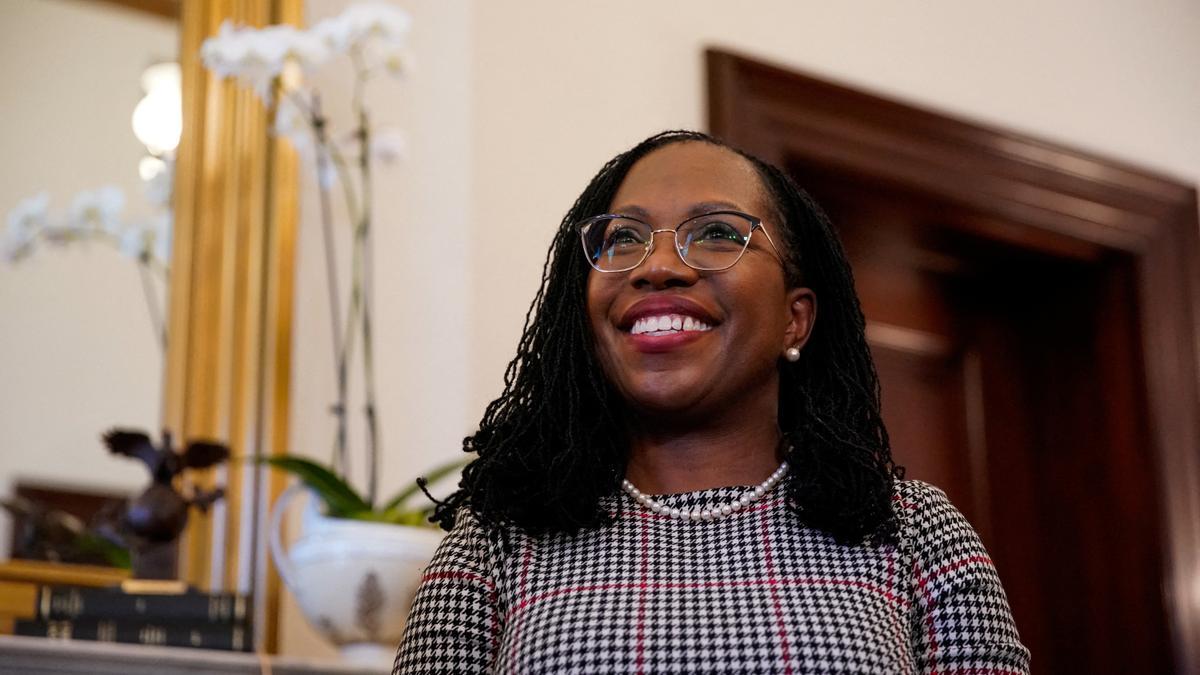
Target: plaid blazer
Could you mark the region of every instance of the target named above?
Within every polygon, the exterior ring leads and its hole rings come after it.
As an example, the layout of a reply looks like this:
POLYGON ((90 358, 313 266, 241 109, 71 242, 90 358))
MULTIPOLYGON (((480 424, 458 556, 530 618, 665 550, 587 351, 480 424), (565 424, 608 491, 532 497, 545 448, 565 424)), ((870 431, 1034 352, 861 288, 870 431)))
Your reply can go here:
MULTIPOLYGON (((997 572, 972 527, 938 488, 916 481, 897 482, 893 504, 900 516, 904 546, 843 546, 820 531, 800 525, 779 491, 739 513, 711 522, 680 522, 650 513, 623 493, 611 498, 611 509, 622 499, 622 515, 614 525, 568 535, 526 536, 516 532, 506 554, 465 510, 424 573, 395 662, 394 675, 424 673, 927 673, 986 675, 1028 673, 1030 653, 1021 643, 997 572)), ((665 505, 691 509, 728 503, 753 488, 733 486, 656 498, 665 505)))

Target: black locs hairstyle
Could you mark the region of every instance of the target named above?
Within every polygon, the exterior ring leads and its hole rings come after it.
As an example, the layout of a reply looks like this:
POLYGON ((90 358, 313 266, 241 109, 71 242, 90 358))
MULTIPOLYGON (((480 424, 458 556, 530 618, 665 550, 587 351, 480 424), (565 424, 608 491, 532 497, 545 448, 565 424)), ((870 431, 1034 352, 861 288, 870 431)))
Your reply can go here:
POLYGON ((627 173, 640 158, 667 144, 701 142, 728 148, 748 160, 757 171, 778 214, 771 214, 787 254, 788 283, 813 289, 821 311, 797 363, 780 363, 779 425, 789 445, 788 501, 804 524, 823 530, 843 543, 895 540, 896 520, 891 507, 893 481, 904 474, 891 458, 888 436, 880 416, 880 387, 864 334, 865 324, 846 257, 830 222, 813 200, 780 169, 702 133, 670 130, 651 137, 608 162, 593 179, 564 218, 547 255, 541 287, 529 309, 516 357, 507 365, 504 393, 488 406, 477 432, 464 440, 464 451, 479 454, 465 469, 459 489, 435 509, 433 520, 450 530, 459 507, 468 507, 484 526, 495 531, 514 526, 530 534, 571 531, 612 523, 613 516, 601 509, 601 499, 616 492, 624 473, 628 450, 623 403, 607 381, 596 358, 586 306, 586 281, 590 268, 581 252, 575 225, 585 218, 605 212, 627 173))

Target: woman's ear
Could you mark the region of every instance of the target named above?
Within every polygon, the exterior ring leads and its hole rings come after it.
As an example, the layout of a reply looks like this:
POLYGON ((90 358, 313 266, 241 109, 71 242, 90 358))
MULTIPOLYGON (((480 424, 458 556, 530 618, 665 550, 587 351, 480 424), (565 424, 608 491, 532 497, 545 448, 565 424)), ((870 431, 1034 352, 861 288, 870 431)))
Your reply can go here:
POLYGON ((811 289, 800 287, 791 289, 787 292, 789 318, 784 338, 783 350, 790 348, 802 349, 810 336, 816 318, 817 308, 817 300, 815 294, 811 289))

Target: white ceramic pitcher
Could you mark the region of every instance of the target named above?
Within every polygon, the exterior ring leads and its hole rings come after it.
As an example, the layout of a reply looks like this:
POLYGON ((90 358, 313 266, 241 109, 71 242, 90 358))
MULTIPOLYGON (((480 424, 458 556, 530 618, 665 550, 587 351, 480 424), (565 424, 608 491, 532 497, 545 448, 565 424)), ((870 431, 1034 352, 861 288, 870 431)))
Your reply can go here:
POLYGON ((295 484, 280 495, 271 513, 269 539, 272 555, 282 580, 297 600, 308 622, 323 635, 337 646, 347 661, 382 666, 391 664, 401 637, 405 620, 423 573, 443 536, 440 530, 328 517, 319 511, 320 500, 312 493, 302 513, 302 532, 287 551, 283 546, 280 529, 285 512, 296 495, 309 490, 295 484))

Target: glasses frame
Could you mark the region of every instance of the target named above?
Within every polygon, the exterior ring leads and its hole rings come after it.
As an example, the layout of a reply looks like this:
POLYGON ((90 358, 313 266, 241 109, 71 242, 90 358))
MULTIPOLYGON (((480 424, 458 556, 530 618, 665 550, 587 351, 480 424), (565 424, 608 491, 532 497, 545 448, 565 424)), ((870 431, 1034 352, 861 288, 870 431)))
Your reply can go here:
POLYGON ((782 254, 760 218, 735 210, 719 210, 702 213, 688 218, 672 228, 657 228, 641 219, 627 215, 607 213, 591 217, 575 225, 587 261, 594 270, 603 273, 623 273, 635 269, 647 260, 653 251, 656 235, 665 232, 671 232, 676 252, 682 262, 689 267, 698 271, 713 272, 727 270, 737 264, 748 250, 755 231, 761 230, 778 257, 782 260, 782 254), (752 224, 744 246, 735 259, 727 266, 716 268, 700 267, 688 261, 683 252, 683 246, 678 238, 680 228, 692 221, 718 215, 734 215, 745 219, 752 224), (642 257, 633 265, 620 269, 602 269, 593 262, 586 238, 585 230, 594 223, 615 218, 634 221, 650 228, 649 237, 645 245, 642 257))

